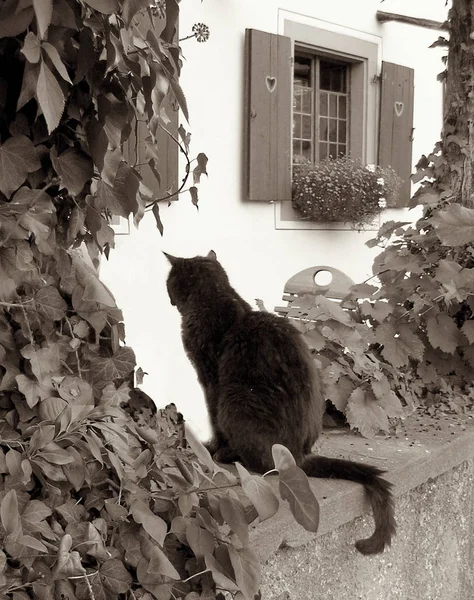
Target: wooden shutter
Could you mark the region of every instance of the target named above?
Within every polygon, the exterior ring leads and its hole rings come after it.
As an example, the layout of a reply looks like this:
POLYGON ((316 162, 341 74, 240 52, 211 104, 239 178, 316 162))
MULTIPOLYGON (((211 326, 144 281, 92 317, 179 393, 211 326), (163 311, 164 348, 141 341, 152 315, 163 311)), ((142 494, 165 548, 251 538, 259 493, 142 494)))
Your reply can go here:
POLYGON ((246 58, 245 123, 246 137, 244 144, 245 197, 249 200, 260 201, 291 200, 291 117, 292 85, 291 38, 251 29, 246 29, 246 58))
POLYGON ((407 206, 410 196, 410 176, 412 172, 412 145, 413 123, 414 87, 414 70, 410 68, 383 61, 382 66, 381 89, 381 105, 379 139, 379 165, 383 167, 391 166, 402 179, 403 183, 396 206, 401 207, 407 206))
MULTIPOLYGON (((163 197, 178 190, 178 163, 179 147, 165 131, 159 129, 157 136, 156 148, 159 156, 159 162, 156 166, 160 179, 159 183, 146 161, 151 156, 147 157, 146 140, 150 135, 145 123, 133 121, 131 134, 124 149, 124 154, 128 162, 132 165, 136 165, 143 179, 144 183, 154 194, 155 198, 163 197)), ((171 121, 165 127, 178 139, 178 106, 172 106, 170 100, 166 99, 162 105, 171 121)), ((153 17, 154 32, 157 37, 162 33, 166 24, 165 17, 153 17)), ((177 30, 173 33, 175 41, 179 38, 177 30)), ((170 199, 175 200, 176 196, 170 199)))

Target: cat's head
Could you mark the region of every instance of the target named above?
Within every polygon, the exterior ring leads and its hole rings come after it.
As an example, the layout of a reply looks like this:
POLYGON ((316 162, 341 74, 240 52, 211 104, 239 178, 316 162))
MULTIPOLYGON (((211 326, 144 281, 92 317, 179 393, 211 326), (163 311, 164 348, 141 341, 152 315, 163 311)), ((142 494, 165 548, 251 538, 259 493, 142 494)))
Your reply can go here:
POLYGON ((171 265, 171 269, 167 281, 167 288, 171 303, 176 306, 180 310, 185 307, 190 297, 203 297, 217 288, 220 282, 228 283, 227 275, 217 259, 215 252, 211 250, 206 257, 198 256, 190 258, 185 258, 177 257, 164 253, 171 265))

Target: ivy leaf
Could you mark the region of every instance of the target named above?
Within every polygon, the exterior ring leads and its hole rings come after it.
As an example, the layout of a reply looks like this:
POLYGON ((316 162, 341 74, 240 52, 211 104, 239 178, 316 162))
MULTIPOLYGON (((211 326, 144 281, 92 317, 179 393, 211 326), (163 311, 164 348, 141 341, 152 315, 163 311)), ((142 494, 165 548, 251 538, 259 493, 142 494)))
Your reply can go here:
POLYGON ((152 212, 155 218, 156 224, 161 236, 163 235, 164 228, 161 219, 159 210, 159 206, 158 202, 154 202, 152 209, 152 212))
POLYGON ((142 524, 144 530, 156 541, 162 546, 167 532, 167 526, 165 521, 153 513, 147 505, 142 500, 133 500, 130 511, 136 523, 142 524))
POLYGON ((428 317, 426 324, 428 339, 433 348, 439 348, 444 352, 453 354, 461 343, 459 330, 451 317, 445 313, 442 313, 437 315, 428 317))
POLYGON ((171 591, 174 585, 173 582, 169 583, 167 579, 162 575, 158 573, 149 572, 149 561, 145 558, 141 558, 138 563, 136 571, 138 582, 142 585, 144 589, 151 593, 157 600, 168 600, 171 596, 171 591))
POLYGON ((466 336, 468 340, 471 345, 474 344, 474 320, 469 320, 464 323, 464 324, 461 329, 462 333, 466 336))
MULTIPOLYGON (((213 579, 216 584, 216 586, 229 592, 239 592, 239 586, 226 575, 223 573, 224 569, 212 555, 213 554, 207 553, 204 558, 206 566, 211 572, 213 579)), ((251 600, 254 599, 253 595, 251 600)))
POLYGON ((387 432, 389 428, 388 418, 382 407, 375 399, 372 394, 366 394, 360 386, 354 390, 349 399, 346 411, 346 416, 351 428, 357 428, 362 435, 367 438, 372 438, 381 431, 387 432))
POLYGON ((0 190, 8 197, 24 182, 28 174, 42 167, 36 150, 30 139, 23 135, 18 135, 7 139, 5 143, 0 146, 0 190))
POLYGON ((153 546, 151 552, 150 561, 148 565, 147 569, 149 573, 157 573, 164 576, 177 580, 181 578, 179 573, 170 561, 164 552, 157 546, 153 546))
POLYGON ((51 396, 51 390, 39 383, 29 378, 23 374, 16 375, 16 381, 20 392, 25 396, 28 406, 31 408, 36 405, 39 401, 51 396))
POLYGON ((228 550, 231 563, 234 570, 236 581, 243 595, 246 600, 253 600, 259 591, 261 578, 260 565, 258 560, 253 551, 248 548, 237 549, 233 546, 229 546, 228 550))
POLYGON ((60 57, 56 47, 51 44, 47 42, 43 42, 42 47, 46 52, 51 60, 56 69, 63 79, 72 85, 72 81, 71 81, 65 66, 60 57))
POLYGON ((115 558, 113 558, 104 562, 100 568, 100 577, 104 586, 109 593, 116 595, 128 592, 132 583, 132 577, 121 561, 115 558))
POLYGON ((232 530, 239 538, 244 547, 248 545, 249 541, 249 534, 247 521, 245 511, 241 503, 227 496, 223 496, 220 500, 219 504, 219 508, 222 516, 232 530))
POLYGON ((308 477, 298 466, 294 465, 279 471, 279 488, 281 497, 289 502, 290 509, 296 521, 307 530, 313 532, 317 531, 319 524, 319 504, 310 487, 308 477))
POLYGON ((119 12, 119 8, 117 0, 85 0, 86 3, 94 9, 102 13, 107 15, 114 14, 119 12))
POLYGON ((100 397, 99 405, 120 407, 123 404, 127 404, 130 397, 130 388, 127 382, 122 383, 118 390, 112 382, 105 386, 102 390, 101 399, 100 397))
POLYGON ((292 468, 296 465, 296 461, 290 451, 284 446, 280 444, 274 444, 272 447, 272 454, 276 469, 280 471, 292 468))
POLYGON ((186 539, 189 546, 197 558, 203 558, 206 554, 210 554, 214 551, 215 543, 214 537, 211 532, 198 525, 194 522, 191 522, 186 528, 186 539))
POLYGON ((390 323, 384 323, 376 328, 375 335, 376 341, 384 346, 381 352, 383 357, 391 363, 393 367, 398 368, 407 365, 410 357, 420 361, 423 357, 425 347, 422 341, 406 326, 401 326, 398 333, 390 323))
POLYGON ((83 190, 84 186, 92 177, 94 171, 92 161, 88 156, 74 148, 69 148, 58 156, 56 147, 53 147, 50 153, 52 163, 55 170, 61 180, 62 186, 66 188, 69 193, 77 196, 83 190))
POLYGON ((26 59, 31 63, 38 63, 40 59, 41 53, 41 48, 39 40, 33 32, 30 32, 26 35, 21 52, 25 55, 26 59))
POLYGON ((53 11, 53 0, 33 0, 33 5, 37 21, 40 38, 44 38, 47 30, 51 22, 52 15, 53 11))
POLYGON ((258 513, 260 521, 264 521, 274 515, 278 511, 279 505, 279 500, 270 484, 260 476, 252 475, 239 463, 235 463, 241 482, 243 492, 251 501, 258 513))
POLYGON ((41 288, 36 292, 34 297, 37 310, 47 319, 54 321, 60 321, 66 314, 67 308, 67 304, 60 294, 57 288, 52 286, 46 286, 41 288))
POLYGON ((197 166, 193 170, 193 180, 194 184, 199 183, 202 174, 208 175, 206 168, 207 166, 208 160, 207 156, 203 153, 199 153, 196 158, 197 162, 197 166))
POLYGON ((122 17, 123 17, 126 28, 129 28, 132 20, 136 13, 144 9, 149 7, 149 0, 124 0, 122 17))
POLYGON ((5 8, 5 3, 2 7, 0 14, 0 38, 9 37, 13 38, 25 31, 28 27, 33 19, 34 13, 33 7, 29 6, 17 12, 18 7, 16 2, 9 2, 6 11, 5 8))
POLYGON ((0 519, 3 527, 8 535, 19 535, 21 532, 21 524, 17 495, 15 489, 11 489, 6 493, 1 502, 0 507, 0 519))
POLYGON ((128 377, 134 370, 136 363, 135 355, 133 351, 130 347, 122 346, 116 353, 109 357, 97 357, 91 365, 91 373, 93 378, 96 383, 105 383, 119 379, 128 377))
POLYGON ((189 189, 189 190, 191 197, 192 203, 199 211, 198 202, 198 188, 197 190, 196 186, 191 186, 189 189))
POLYGON ((46 122, 49 135, 55 130, 59 123, 63 113, 65 105, 65 99, 58 81, 44 61, 41 61, 40 69, 37 82, 36 94, 38 99, 39 104, 44 115, 46 122))
POLYGON ((208 468, 212 474, 217 468, 217 466, 206 447, 202 444, 190 426, 185 421, 185 433, 186 439, 190 447, 200 462, 208 468))
POLYGON ((31 548, 40 552, 48 553, 47 547, 40 541, 32 536, 28 535, 24 535, 19 538, 18 543, 29 548, 31 548))
POLYGON ((474 241, 474 210, 463 206, 457 203, 452 203, 442 210, 438 211, 429 221, 435 229, 442 243, 448 246, 458 246, 470 243, 474 241))

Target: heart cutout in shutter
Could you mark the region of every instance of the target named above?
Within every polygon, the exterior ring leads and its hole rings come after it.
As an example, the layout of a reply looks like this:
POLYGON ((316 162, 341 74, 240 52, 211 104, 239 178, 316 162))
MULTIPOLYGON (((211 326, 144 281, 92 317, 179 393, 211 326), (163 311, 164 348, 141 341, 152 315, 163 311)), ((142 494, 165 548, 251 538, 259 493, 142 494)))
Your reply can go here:
POLYGON ((266 78, 266 86, 270 93, 272 93, 276 87, 277 82, 276 77, 272 77, 268 76, 266 78))
POLYGON ((396 115, 399 117, 402 115, 404 108, 404 103, 399 101, 396 101, 394 105, 396 115))

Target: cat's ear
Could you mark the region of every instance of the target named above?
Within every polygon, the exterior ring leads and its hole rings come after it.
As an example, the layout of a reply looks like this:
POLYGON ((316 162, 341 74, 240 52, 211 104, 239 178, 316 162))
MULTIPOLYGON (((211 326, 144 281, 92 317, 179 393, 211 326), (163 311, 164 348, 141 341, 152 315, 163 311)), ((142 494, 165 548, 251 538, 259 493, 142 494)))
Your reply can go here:
POLYGON ((217 256, 215 252, 216 251, 210 250, 208 254, 207 253, 207 258, 209 258, 213 260, 217 261, 217 256))
POLYGON ((163 253, 166 257, 172 266, 178 262, 178 258, 171 255, 163 251, 163 253))

